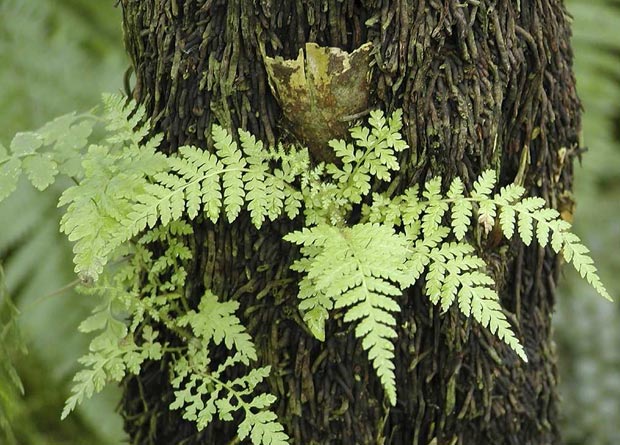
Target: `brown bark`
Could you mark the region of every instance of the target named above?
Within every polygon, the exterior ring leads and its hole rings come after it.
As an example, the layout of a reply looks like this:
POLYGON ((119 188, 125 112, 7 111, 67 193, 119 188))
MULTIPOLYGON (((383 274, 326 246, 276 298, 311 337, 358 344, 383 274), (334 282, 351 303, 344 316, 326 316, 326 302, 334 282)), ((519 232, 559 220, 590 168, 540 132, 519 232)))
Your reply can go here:
MULTIPOLYGON (((368 41, 374 45, 370 108, 403 109, 406 123, 405 134, 412 149, 403 156, 399 184, 404 187, 441 172, 446 179, 459 174, 469 186, 483 169, 498 169, 503 184, 522 178, 530 194, 541 196, 568 216, 571 210, 572 160, 579 150, 580 109, 575 89, 567 12, 560 0, 487 0, 458 2, 447 0, 121 0, 127 48, 136 71, 135 97, 144 104, 165 136, 166 151, 187 143, 209 147, 208 129, 215 121, 228 128, 244 128, 270 143, 291 137, 286 117, 269 89, 264 57, 294 58, 307 41, 352 51, 368 41)), ((348 325, 332 321, 324 344, 313 339, 302 326, 296 307, 296 276, 287 269, 297 252, 279 239, 291 224, 272 224, 256 232, 244 214, 235 225, 196 223, 195 264, 188 285, 196 299, 206 287, 224 298, 240 299, 243 318, 257 344, 261 361, 274 366, 268 389, 278 396, 277 410, 294 444, 464 444, 558 444, 555 358, 550 326, 558 264, 554 256, 536 246, 525 248, 483 236, 480 247, 501 286, 502 303, 525 344, 530 361, 525 364, 488 332, 451 310, 441 315, 415 288, 402 298, 396 368, 399 397, 397 406, 390 409, 373 371, 348 325)), ((201 433, 167 408, 172 398, 165 362, 149 364, 139 377, 126 380, 123 413, 132 444, 228 444, 234 437, 235 425, 216 423, 201 433)))

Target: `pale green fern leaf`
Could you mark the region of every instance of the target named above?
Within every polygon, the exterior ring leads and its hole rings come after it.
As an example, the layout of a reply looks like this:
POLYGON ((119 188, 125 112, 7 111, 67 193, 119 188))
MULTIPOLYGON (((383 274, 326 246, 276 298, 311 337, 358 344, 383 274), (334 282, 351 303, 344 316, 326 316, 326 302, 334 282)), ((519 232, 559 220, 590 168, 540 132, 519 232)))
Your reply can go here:
POLYGON ((67 399, 60 418, 64 419, 79 404, 85 399, 100 391, 110 382, 120 382, 127 373, 138 374, 142 364, 146 359, 159 360, 162 356, 162 345, 156 341, 158 334, 151 327, 146 327, 143 333, 143 342, 139 347, 131 336, 127 334, 126 326, 109 315, 104 322, 90 320, 86 330, 97 329, 94 325, 105 326, 105 330, 91 341, 88 354, 77 360, 86 368, 77 372, 73 380, 75 383, 71 390, 72 395, 67 399))
POLYGON ((581 243, 580 238, 575 234, 568 232, 562 232, 563 240, 562 250, 564 259, 569 263, 572 263, 574 268, 577 270, 581 277, 585 279, 599 294, 610 301, 614 301, 600 279, 597 272, 597 268, 594 266, 592 258, 588 255, 589 249, 581 243))
POLYGON ((246 412, 246 417, 239 427, 238 431, 239 439, 244 440, 249 435, 253 445, 289 445, 289 436, 285 433, 282 425, 277 420, 277 415, 271 411, 267 410, 262 410, 256 413, 250 411, 246 412))
MULTIPOLYGON (((161 174, 169 168, 168 159, 162 154, 156 153, 152 145, 137 145, 144 141, 145 134, 130 135, 138 124, 123 122, 133 111, 133 104, 126 105, 123 98, 108 97, 104 119, 117 133, 103 145, 91 145, 82 160, 83 178, 78 184, 64 191, 59 201, 59 206, 68 206, 61 222, 61 229, 74 243, 76 271, 86 281, 96 280, 114 250, 149 225, 153 227, 159 216, 159 211, 163 211, 166 219, 179 216, 180 202, 166 201, 168 197, 162 188, 149 183, 149 178, 161 174), (147 189, 159 199, 144 199, 147 189), (137 210, 145 210, 142 214, 137 210)), ((147 121, 140 128, 149 127, 147 121)))
MULTIPOLYGON (((276 206, 273 202, 272 189, 274 182, 271 175, 268 175, 270 170, 265 158, 265 150, 261 141, 257 141, 254 136, 247 132, 243 131, 238 131, 245 160, 247 161, 249 168, 243 175, 243 179, 247 192, 246 198, 248 202, 247 206, 253 223, 255 227, 260 228, 268 215, 272 216, 276 206)), ((279 201, 279 209, 283 207, 283 202, 281 198, 279 201)), ((278 185, 282 191, 282 183, 278 185)), ((282 193, 277 195, 282 198, 282 193)), ((274 212, 279 215, 278 211, 274 212)))
POLYGON ((485 170, 480 176, 477 181, 474 182, 473 191, 471 195, 474 198, 478 199, 489 198, 496 183, 496 173, 492 170, 485 170))
POLYGON ((490 196, 495 185, 496 181, 496 176, 495 172, 491 170, 484 171, 474 184, 471 197, 478 202, 478 222, 482 227, 485 233, 489 233, 495 224, 496 210, 496 206, 495 202, 490 196))
POLYGON ((392 228, 377 224, 359 224, 348 228, 339 228, 323 225, 290 234, 284 238, 302 246, 302 253, 312 255, 295 263, 294 268, 307 273, 302 279, 304 295, 302 301, 312 300, 313 315, 324 317, 333 302, 335 309, 347 309, 343 319, 348 322, 358 321, 355 332, 357 337, 362 339, 362 348, 367 351, 388 398, 393 405, 397 401, 393 360, 395 351, 392 339, 396 337, 396 320, 391 313, 401 310, 394 298, 402 293, 401 289, 411 284, 411 277, 406 269, 408 253, 406 237, 396 234, 392 228))
POLYGON ((449 207, 448 203, 442 198, 441 191, 441 177, 436 177, 426 182, 423 196, 426 200, 426 206, 424 209, 424 214, 422 217, 422 229, 425 236, 429 236, 431 233, 436 232, 440 225, 445 214, 449 207))
POLYGON ((184 146, 179 149, 180 157, 171 157, 170 161, 172 168, 186 180, 185 192, 185 198, 187 202, 188 215, 192 220, 197 215, 201 208, 212 222, 216 222, 220 215, 222 204, 222 196, 220 180, 220 176, 225 170, 224 166, 215 155, 195 147, 189 146, 184 146))
POLYGON ((413 237, 417 237, 417 235, 421 229, 420 217, 424 208, 424 204, 419 200, 419 188, 417 184, 416 185, 407 189, 402 197, 401 204, 401 219, 406 228, 409 228, 410 234, 413 237))
POLYGON ((467 289, 467 296, 471 298, 471 314, 481 325, 488 328, 490 332, 508 345, 524 362, 528 361, 524 348, 514 333, 502 310, 497 294, 494 290, 484 287, 477 287, 473 288, 464 286, 463 289, 467 289))
POLYGON ((406 142, 403 138, 401 131, 403 124, 403 116, 402 109, 396 109, 390 116, 388 119, 389 127, 390 131, 386 134, 386 141, 389 147, 393 148, 396 153, 401 152, 409 148, 408 144, 406 142))
POLYGON ((15 191, 19 179, 22 171, 21 161, 17 158, 11 158, 0 164, 0 201, 5 199, 15 191))
POLYGON ((28 178, 34 186, 39 190, 44 190, 53 183, 58 172, 58 166, 57 164, 49 153, 45 153, 43 154, 35 154, 24 159, 22 164, 28 178))
POLYGON ((112 94, 102 94, 102 100, 104 107, 104 115, 106 119, 107 141, 111 144, 123 144, 128 143, 134 146, 139 146, 144 140, 150 132, 150 125, 146 119, 146 112, 144 106, 138 106, 134 100, 129 100, 124 96, 112 94))
POLYGON ((529 213, 522 212, 518 216, 518 231, 522 241, 527 247, 531 244, 533 237, 533 219, 529 213))
POLYGON ((79 167, 80 153, 87 144, 87 137, 92 133, 93 120, 83 120, 77 124, 78 118, 73 113, 57 119, 47 124, 39 130, 35 131, 17 133, 12 140, 10 146, 10 154, 4 147, 0 145, 0 201, 9 196, 15 189, 18 180, 23 170, 34 187, 42 191, 54 182, 59 172, 75 176, 79 175, 81 171, 79 167))
POLYGON ((521 200, 521 199, 525 193, 525 189, 523 187, 516 184, 511 184, 501 188, 499 192, 495 195, 494 200, 498 205, 508 205, 512 204, 517 201, 521 200))
POLYGON ((245 195, 244 183, 242 177, 247 164, 241 152, 229 133, 225 129, 215 124, 212 129, 212 134, 216 151, 220 161, 226 167, 222 177, 224 194, 224 206, 228 221, 231 222, 236 219, 244 203, 245 195))
POLYGON ((240 304, 235 301, 219 302, 216 296, 210 291, 206 291, 199 304, 198 311, 191 310, 177 320, 179 327, 190 326, 195 336, 207 343, 212 342, 216 345, 224 344, 229 350, 235 349, 239 355, 240 361, 246 365, 257 359, 256 350, 250 336, 245 330, 235 313, 240 304))
POLYGON ((452 208, 451 219, 453 232, 457 240, 461 241, 464 237, 470 225, 472 213, 472 206, 471 201, 464 199, 463 193, 464 191, 464 186, 460 178, 456 177, 452 182, 446 196, 450 200, 452 201, 452 208))
POLYGON ((499 217, 500 225, 503 233, 505 237, 509 239, 513 236, 514 232, 516 216, 516 211, 510 207, 505 207, 501 209, 499 217))
POLYGON ((545 204, 544 199, 536 197, 528 197, 513 205, 512 207, 518 214, 518 232, 524 244, 528 246, 530 245, 534 236, 534 214, 542 208, 545 204))
POLYGON ((43 145, 44 140, 40 135, 35 132, 20 132, 15 135, 12 140, 10 146, 10 150, 12 154, 17 156, 22 155, 32 154, 43 145))
POLYGON ((248 372, 230 380, 225 379, 224 372, 240 364, 247 365, 257 359, 255 346, 239 320, 234 314, 240 305, 235 301, 220 302, 212 292, 207 291, 199 304, 198 311, 190 311, 176 320, 176 325, 181 328, 189 326, 198 341, 190 343, 187 355, 179 358, 173 365, 173 376, 172 385, 175 390, 175 400, 170 404, 170 409, 183 409, 183 418, 196 422, 197 428, 201 430, 208 426, 216 415, 223 421, 234 421, 233 413, 243 410, 245 417, 238 427, 239 438, 250 436, 253 445, 277 443, 287 445, 289 439, 274 413, 268 409, 276 400, 275 396, 268 394, 253 394, 270 372, 270 366, 253 368, 248 372), (227 359, 214 370, 209 355, 210 344, 223 345, 231 352, 227 359))
MULTIPOLYGON (((301 251, 303 257, 292 265, 291 269, 300 272, 305 273, 299 283, 299 307, 304 321, 314 336, 321 341, 325 341, 325 324, 329 316, 329 312, 333 307, 333 295, 329 291, 330 281, 326 281, 327 285, 317 286, 316 280, 322 278, 325 282, 325 275, 343 268, 351 268, 345 260, 348 254, 345 250, 328 244, 329 240, 337 236, 338 232, 336 228, 323 224, 311 228, 307 228, 287 234, 283 239, 302 246, 301 251), (320 265, 324 267, 317 267, 317 257, 321 257, 320 265)), ((349 287, 345 282, 339 285, 345 289, 349 287)), ((345 276, 341 272, 340 277, 345 276)))
MULTIPOLYGON (((340 159, 344 166, 348 164, 353 165, 360 162, 364 153, 362 150, 356 150, 353 144, 347 142, 341 139, 333 139, 328 142, 329 147, 332 149, 336 157, 340 159)), ((360 127, 354 127, 351 131, 353 138, 358 141, 363 140, 367 136, 369 132, 368 130, 364 133, 360 127)), ((336 171, 335 172, 334 179, 341 180, 336 171)), ((341 176, 344 173, 340 173, 341 176)), ((344 179, 346 182, 346 177, 344 179)))

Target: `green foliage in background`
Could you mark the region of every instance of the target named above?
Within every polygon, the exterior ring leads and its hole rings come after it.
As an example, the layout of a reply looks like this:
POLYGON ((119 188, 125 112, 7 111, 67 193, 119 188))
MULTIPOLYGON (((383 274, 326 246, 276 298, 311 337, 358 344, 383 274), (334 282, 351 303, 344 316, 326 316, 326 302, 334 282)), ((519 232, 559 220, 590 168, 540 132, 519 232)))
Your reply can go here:
MULTIPOLYGON (((61 423, 58 416, 69 390, 77 359, 87 345, 87 339, 74 335, 78 323, 93 307, 85 298, 73 298, 75 294, 70 285, 74 280, 71 264, 71 246, 58 231, 59 215, 56 205, 61 186, 40 194, 24 180, 14 195, 0 205, 0 261, 5 270, 0 321, 2 339, 14 338, 18 327, 29 354, 23 355, 20 350, 0 351, 2 366, 8 363, 3 354, 10 353, 24 384, 24 396, 10 384, 9 375, 0 372, 0 443, 10 445, 77 444, 76 437, 81 443, 118 444, 122 438, 120 417, 113 412, 119 396, 111 393, 84 406, 75 417, 61 423), (12 298, 20 314, 15 327, 4 324, 9 311, 8 296, 12 298), (10 424, 13 436, 4 436, 10 430, 1 426, 10 424)), ((122 75, 128 64, 123 51, 120 14, 111 1, 71 0, 0 0, 0 105, 2 112, 0 143, 8 143, 17 131, 36 127, 69 109, 90 108, 98 101, 101 91, 118 90, 122 84, 122 75)))
MULTIPOLYGON (((578 93, 584 105, 583 144, 589 149, 583 156, 582 167, 575 170, 575 191, 577 206, 575 214, 575 230, 580 233, 600 262, 601 275, 609 285, 610 294, 620 296, 620 281, 613 278, 620 275, 620 256, 617 251, 620 244, 620 232, 618 204, 620 200, 620 40, 617 35, 620 24, 620 0, 567 0, 567 7, 574 19, 572 44, 574 51, 578 93)), ((560 354, 561 430, 567 445, 614 445, 620 442, 620 332, 620 307, 592 297, 592 291, 568 273, 558 298, 558 313, 555 318, 556 334, 560 354)))

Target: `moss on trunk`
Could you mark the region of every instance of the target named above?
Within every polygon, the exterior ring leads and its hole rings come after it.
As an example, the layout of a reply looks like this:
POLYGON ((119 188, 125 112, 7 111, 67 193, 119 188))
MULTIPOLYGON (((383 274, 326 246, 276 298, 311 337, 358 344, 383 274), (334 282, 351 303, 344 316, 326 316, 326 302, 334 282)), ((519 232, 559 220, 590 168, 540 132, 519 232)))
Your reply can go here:
MULTIPOLYGON (((265 63, 268 56, 294 60, 309 41, 351 52, 368 42, 372 42, 370 108, 404 109, 405 134, 412 149, 403 156, 398 184, 402 188, 441 172, 447 180, 459 174, 467 185, 485 168, 495 168, 505 184, 516 180, 568 216, 571 211, 572 161, 579 151, 580 112, 571 65, 569 20, 561 0, 486 0, 461 2, 430 0, 143 0, 121 0, 127 49, 136 73, 134 93, 166 136, 166 150, 172 152, 185 142, 208 147, 211 124, 245 128, 268 142, 296 140, 288 122, 296 122, 297 116, 287 116, 270 90, 265 63)), ((187 286, 196 298, 207 287, 222 297, 238 299, 242 305, 242 317, 256 341, 261 361, 274 367, 268 389, 278 396, 277 410, 295 444, 464 444, 558 444, 556 372, 550 322, 559 262, 543 248, 509 245, 492 235, 479 238, 480 251, 493 266, 495 278, 501 285, 502 302, 526 347, 530 362, 523 363, 491 334, 452 310, 442 315, 414 289, 403 297, 396 365, 399 399, 396 407, 390 409, 365 355, 350 329, 339 320, 331 321, 325 343, 316 342, 304 327, 296 308, 296 276, 287 269, 297 251, 279 238, 289 227, 274 223, 256 232, 246 215, 233 225, 196 222, 195 263, 187 286)), ((165 362, 149 364, 139 376, 126 380, 122 412, 133 444, 234 444, 234 425, 216 423, 201 433, 167 408, 172 396, 165 362)))

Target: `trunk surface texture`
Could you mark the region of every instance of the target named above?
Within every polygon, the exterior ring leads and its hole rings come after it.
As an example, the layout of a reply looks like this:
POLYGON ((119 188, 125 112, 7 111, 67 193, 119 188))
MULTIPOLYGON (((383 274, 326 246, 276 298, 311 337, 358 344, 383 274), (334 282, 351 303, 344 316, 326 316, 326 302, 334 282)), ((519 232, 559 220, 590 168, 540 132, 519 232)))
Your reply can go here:
MULTIPOLYGON (((499 172, 502 186, 519 179, 531 196, 541 196, 568 218, 572 211, 572 160, 579 154, 580 105, 575 91, 568 15, 561 0, 305 0, 121 0, 126 43, 135 74, 134 97, 145 105, 156 126, 165 136, 163 149, 171 153, 184 144, 211 147, 209 127, 215 122, 229 129, 245 128, 269 144, 298 140, 299 115, 292 116, 270 87, 266 62, 271 58, 296 59, 309 42, 350 52, 371 42, 368 109, 403 109, 405 125, 403 132, 411 148, 403 153, 397 179, 400 190, 440 173, 446 182, 459 175, 469 189, 480 172, 491 167, 499 172)), ((390 407, 366 355, 349 325, 337 318, 328 324, 326 342, 316 341, 304 327, 297 309, 297 275, 288 269, 299 251, 280 239, 300 221, 271 223, 256 231, 244 213, 234 224, 195 221, 194 262, 186 286, 195 303, 207 288, 223 299, 236 299, 242 304, 238 314, 256 342, 260 363, 273 366, 267 389, 278 397, 275 408, 294 445, 329 444, 458 445, 545 445, 561 443, 557 428, 556 362, 551 335, 551 319, 559 262, 548 250, 508 243, 492 234, 481 239, 479 248, 498 284, 503 306, 530 359, 526 364, 485 329, 459 315, 455 307, 442 315, 415 286, 400 300, 399 337, 396 341, 397 406, 390 407)), ((144 366, 141 375, 125 380, 122 409, 132 445, 235 444, 236 422, 215 422, 201 432, 168 407, 173 397, 166 360, 144 366)))

